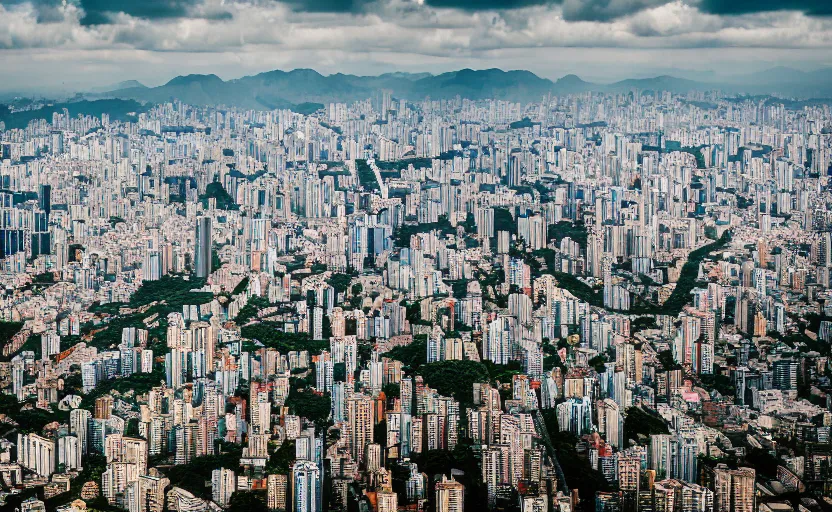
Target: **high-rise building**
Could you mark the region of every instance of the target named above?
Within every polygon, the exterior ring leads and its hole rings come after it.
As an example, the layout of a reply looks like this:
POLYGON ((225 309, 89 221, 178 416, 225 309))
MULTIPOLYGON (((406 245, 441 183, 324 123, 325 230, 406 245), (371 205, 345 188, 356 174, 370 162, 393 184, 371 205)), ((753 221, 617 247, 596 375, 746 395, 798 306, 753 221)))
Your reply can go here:
POLYGON ((211 478, 212 490, 212 500, 219 505, 223 507, 227 506, 232 494, 236 492, 237 484, 236 474, 233 470, 225 468, 213 469, 211 478))
POLYGON ((292 471, 293 508, 292 512, 321 512, 321 497, 321 480, 320 469, 314 462, 308 461, 297 461, 294 465, 292 471))
POLYGON ((365 463, 365 451, 367 446, 373 439, 373 401, 371 397, 363 394, 359 394, 350 397, 347 401, 347 413, 349 449, 354 460, 360 464, 365 463))
POLYGON ((43 477, 48 477, 55 472, 57 459, 56 446, 55 441, 32 433, 30 434, 18 434, 17 453, 17 459, 19 464, 24 467, 43 477))
POLYGON ((382 491, 377 493, 377 512, 396 512, 398 505, 398 497, 396 493, 391 491, 382 491))
POLYGON ((773 376, 772 383, 774 388, 785 391, 797 390, 797 380, 799 369, 798 362, 790 359, 782 359, 775 361, 772 365, 773 376))
POLYGON ((714 492, 714 512, 754 512, 756 508, 755 493, 756 489, 755 482, 756 474, 754 468, 741 467, 735 470, 730 469, 726 464, 718 464, 715 468, 706 467, 703 474, 704 484, 714 492))
POLYGON ((40 210, 44 211, 47 217, 48 217, 51 212, 51 185, 47 184, 40 184, 38 192, 38 206, 40 210))
POLYGON ((131 506, 130 511, 135 510, 138 512, 162 512, 164 506, 165 494, 165 490, 170 484, 169 478, 157 475, 155 470, 151 470, 152 474, 139 476, 138 483, 138 491, 136 495, 136 505, 135 509, 131 506))
POLYGON ((113 405, 114 401, 112 396, 106 395, 96 399, 95 404, 95 411, 94 418, 99 419, 109 419, 112 412, 113 405))
POLYGON ((57 448, 58 454, 58 463, 66 471, 80 469, 82 466, 82 455, 78 437, 72 435, 67 436, 62 436, 58 438, 57 448))
POLYGON ((195 238, 194 261, 194 270, 197 278, 205 278, 211 273, 212 255, 212 221, 210 217, 204 216, 197 219, 195 238))
POLYGON ((435 484, 436 502, 436 512, 463 512, 464 506, 464 486, 453 478, 448 479, 443 475, 441 480, 435 484))
POLYGON ((287 486, 288 480, 287 475, 279 474, 270 474, 267 478, 267 504, 270 509, 275 510, 286 510, 287 486))

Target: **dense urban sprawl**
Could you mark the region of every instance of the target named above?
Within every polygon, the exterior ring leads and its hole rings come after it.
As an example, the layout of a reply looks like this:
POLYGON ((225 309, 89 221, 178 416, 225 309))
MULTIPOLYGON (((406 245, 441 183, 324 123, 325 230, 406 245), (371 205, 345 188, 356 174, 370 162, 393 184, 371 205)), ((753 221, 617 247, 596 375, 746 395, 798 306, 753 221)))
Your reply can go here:
POLYGON ((69 116, 68 111, 0 130, 0 393, 0 505, 25 512, 282 510, 287 512, 358 511, 681 512, 819 511, 832 509, 832 404, 830 380, 832 232, 832 115, 829 104, 705 93, 636 92, 544 97, 538 102, 397 99, 387 92, 352 104, 304 105, 304 112, 243 110, 164 103, 125 113, 69 116))

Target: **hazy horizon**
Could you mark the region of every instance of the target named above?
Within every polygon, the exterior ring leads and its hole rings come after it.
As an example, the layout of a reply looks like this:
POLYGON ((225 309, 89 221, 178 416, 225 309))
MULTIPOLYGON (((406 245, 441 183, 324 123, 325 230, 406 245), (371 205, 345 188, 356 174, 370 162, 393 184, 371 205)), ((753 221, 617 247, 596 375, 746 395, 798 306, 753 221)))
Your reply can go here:
POLYGON ((176 77, 192 75, 216 75, 225 82, 276 70, 288 72, 299 69, 311 69, 325 76, 340 74, 360 76, 374 76, 397 73, 420 74, 428 73, 434 75, 466 69, 483 70, 496 68, 505 71, 529 71, 542 78, 548 79, 554 82, 567 76, 577 76, 587 82, 603 85, 629 79, 643 79, 665 76, 716 84, 729 84, 746 76, 780 68, 791 69, 808 73, 828 69, 827 65, 815 67, 795 65, 778 64, 759 68, 751 68, 747 70, 736 70, 732 73, 720 73, 710 70, 700 70, 669 68, 665 69, 658 68, 639 72, 604 75, 596 74, 584 74, 577 72, 567 72, 547 74, 537 72, 533 69, 515 67, 483 66, 465 66, 438 70, 418 69, 381 69, 375 72, 360 73, 346 69, 338 69, 327 72, 314 67, 266 68, 258 70, 244 71, 235 74, 233 68, 223 72, 213 71, 209 68, 174 74, 167 76, 118 76, 106 77, 96 80, 91 79, 74 83, 64 82, 60 84, 13 87, 6 87, 0 83, 0 94, 10 95, 15 94, 30 95, 34 97, 69 96, 80 93, 115 91, 115 87, 126 82, 138 82, 143 86, 151 88, 163 86, 176 77))

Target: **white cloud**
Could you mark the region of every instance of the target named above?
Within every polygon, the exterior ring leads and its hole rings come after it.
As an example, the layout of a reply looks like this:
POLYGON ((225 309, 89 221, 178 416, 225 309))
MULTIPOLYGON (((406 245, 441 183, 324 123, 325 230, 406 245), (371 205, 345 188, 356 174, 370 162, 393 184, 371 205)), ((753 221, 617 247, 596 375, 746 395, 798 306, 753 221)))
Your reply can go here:
MULTIPOLYGON (((87 70, 87 80, 101 80, 109 70, 143 70, 156 79, 169 67, 168 76, 196 68, 206 72, 211 64, 226 70, 231 77, 275 67, 310 67, 321 70, 366 73, 397 69, 428 70, 497 65, 540 71, 551 67, 555 53, 561 61, 563 52, 578 53, 598 62, 607 62, 609 55, 631 54, 631 62, 639 61, 635 54, 675 50, 679 56, 686 49, 722 49, 713 53, 727 60, 762 48, 771 57, 773 49, 786 56, 785 61, 827 63, 822 51, 832 49, 832 20, 790 12, 767 13, 729 17, 707 14, 682 1, 650 0, 612 0, 605 4, 606 16, 630 12, 635 4, 641 11, 609 21, 569 21, 586 2, 565 0, 563 6, 548 5, 503 11, 468 11, 434 8, 410 0, 378 0, 356 14, 299 12, 276 1, 206 0, 193 6, 194 17, 148 21, 121 13, 114 15, 109 25, 82 26, 83 11, 70 2, 54 8, 47 25, 38 21, 38 10, 29 2, 0 6, 0 53, 11 71, 9 83, 18 87, 43 74, 30 65, 59 54, 63 78, 75 75, 67 69, 74 63, 87 70), (144 67, 147 62, 155 63, 152 71, 144 67)), ((554 77, 581 70, 573 68, 553 73, 554 77)), ((584 67, 592 68, 592 62, 584 61, 584 67)))

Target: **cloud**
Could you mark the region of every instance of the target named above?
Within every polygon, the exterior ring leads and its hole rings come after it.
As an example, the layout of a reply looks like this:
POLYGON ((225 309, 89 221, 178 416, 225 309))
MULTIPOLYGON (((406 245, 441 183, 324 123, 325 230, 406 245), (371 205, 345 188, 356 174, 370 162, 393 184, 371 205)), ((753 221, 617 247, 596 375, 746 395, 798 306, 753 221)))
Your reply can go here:
POLYGON ((122 0, 81 0, 80 4, 85 14, 81 21, 83 25, 94 25, 110 23, 113 16, 122 13, 135 17, 147 19, 156 19, 179 18, 186 16, 188 12, 187 5, 183 0, 150 0, 144 1, 122 0))
POLYGON ((612 64, 621 68, 639 57, 640 70, 651 65, 644 55, 662 51, 666 69, 678 62, 697 67, 716 66, 719 58, 740 58, 783 64, 803 60, 825 65, 832 46, 832 18, 808 15, 798 10, 726 14, 714 12, 714 0, 511 0, 504 2, 481 0, 456 8, 463 0, 300 0, 146 0, 142 2, 91 0, 0 0, 0 45, 8 81, 36 75, 26 66, 26 56, 60 55, 60 62, 77 64, 79 76, 110 73, 112 69, 158 69, 167 78, 196 62, 202 63, 191 72, 212 73, 211 62, 221 62, 227 78, 278 67, 308 67, 352 73, 370 73, 395 70, 432 71, 474 67, 549 69, 553 78, 582 69, 574 67, 591 58, 606 65, 594 68, 597 76, 612 64), (686 49, 717 49, 708 60, 694 58, 686 49), (570 69, 556 67, 555 58, 569 63, 570 69), (176 62, 176 66, 160 67, 163 62, 176 62), (103 64, 90 56, 101 55, 103 64), (233 72, 235 61, 241 71, 233 72))
POLYGON ((804 13, 810 16, 827 16, 832 15, 832 2, 828 0, 701 0, 699 6, 703 11, 714 14, 727 15, 747 14, 754 13, 782 11, 795 11, 804 13))
POLYGON ((308 12, 333 13, 343 13, 358 12, 362 11, 369 2, 362 0, 286 0, 287 4, 297 11, 308 12))
POLYGON ((426 0, 426 4, 438 8, 444 8, 461 9, 471 11, 491 10, 498 11, 505 11, 538 6, 546 7, 561 6, 564 19, 572 21, 607 21, 633 14, 650 7, 666 3, 670 0, 426 0))
POLYGON ((631 15, 652 7, 660 6, 667 3, 669 0, 564 0, 563 5, 563 12, 564 18, 568 20, 587 21, 608 21, 631 15))
POLYGON ((692 48, 715 47, 793 48, 832 47, 832 19, 808 16, 795 11, 726 16, 709 13, 682 1, 646 0, 605 0, 596 3, 594 12, 577 12, 587 4, 581 0, 564 0, 563 6, 537 5, 499 11, 440 9, 402 0, 368 3, 362 11, 341 13, 299 10, 299 5, 268 0, 242 2, 211 0, 195 3, 178 0, 163 0, 152 7, 133 7, 125 0, 105 3, 101 0, 83 0, 79 3, 52 4, 24 2, 0 7, 0 48, 65 48, 88 49, 130 48, 148 51, 209 52, 238 51, 251 47, 285 50, 338 50, 356 52, 420 53, 427 56, 459 58, 507 48, 692 48), (89 16, 104 16, 107 23, 89 23, 89 16))
MULTIPOLYGON (((608 21, 636 14, 645 10, 673 2, 673 0, 425 0, 425 4, 439 8, 461 9, 470 11, 487 10, 503 11, 533 6, 562 6, 564 19, 575 21, 608 21)), ((796 11, 811 16, 825 16, 832 15, 832 1, 828 0, 691 0, 691 4, 699 6, 702 12, 726 15, 749 14, 778 11, 796 11)), ((315 0, 310 0, 303 3, 315 3, 315 0)), ((343 3, 352 3, 346 0, 343 3)))

